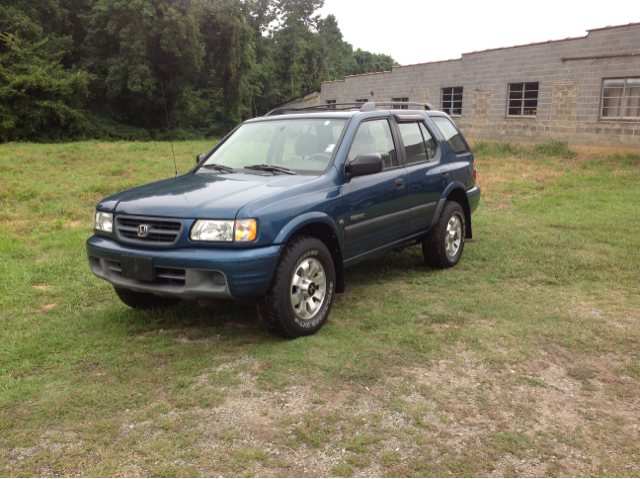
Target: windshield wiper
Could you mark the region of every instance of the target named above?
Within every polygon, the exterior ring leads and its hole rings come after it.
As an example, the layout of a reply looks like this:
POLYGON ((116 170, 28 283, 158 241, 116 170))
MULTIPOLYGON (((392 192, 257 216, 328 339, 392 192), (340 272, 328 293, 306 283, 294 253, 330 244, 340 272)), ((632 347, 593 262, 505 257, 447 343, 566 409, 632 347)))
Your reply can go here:
POLYGON ((210 164, 205 164, 201 166, 204 168, 208 168, 217 169, 217 170, 231 173, 236 172, 234 168, 223 165, 212 163, 210 164))
POLYGON ((244 166, 243 168, 247 169, 251 169, 267 171, 276 171, 284 173, 291 175, 297 175, 297 173, 289 169, 282 167, 273 165, 261 164, 255 164, 257 165, 244 166))

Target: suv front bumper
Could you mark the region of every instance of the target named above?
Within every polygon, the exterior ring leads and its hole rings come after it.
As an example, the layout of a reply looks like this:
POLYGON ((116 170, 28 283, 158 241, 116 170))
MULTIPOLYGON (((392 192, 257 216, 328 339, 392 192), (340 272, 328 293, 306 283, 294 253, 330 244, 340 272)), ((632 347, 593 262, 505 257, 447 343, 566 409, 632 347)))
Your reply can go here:
POLYGON ((203 297, 228 298, 258 297, 267 294, 283 245, 246 249, 183 248, 158 250, 135 247, 121 244, 111 239, 93 235, 87 242, 86 247, 90 266, 93 273, 100 278, 110 282, 116 287, 163 296, 170 296, 184 298, 199 298, 203 297), (152 258, 155 278, 152 282, 125 278, 120 272, 120 259, 122 255, 152 258))

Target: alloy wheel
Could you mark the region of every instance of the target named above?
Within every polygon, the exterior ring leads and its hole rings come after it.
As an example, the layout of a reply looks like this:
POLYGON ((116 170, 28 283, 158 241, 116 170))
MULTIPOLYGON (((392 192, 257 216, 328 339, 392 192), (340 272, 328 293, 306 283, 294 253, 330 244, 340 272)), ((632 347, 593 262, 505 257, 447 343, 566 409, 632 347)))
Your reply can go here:
POLYGON ((290 297, 292 306, 295 313, 300 319, 308 319, 312 317, 317 313, 323 302, 326 292, 326 277, 324 268, 320 262, 315 258, 307 258, 298 265, 291 278, 290 297))

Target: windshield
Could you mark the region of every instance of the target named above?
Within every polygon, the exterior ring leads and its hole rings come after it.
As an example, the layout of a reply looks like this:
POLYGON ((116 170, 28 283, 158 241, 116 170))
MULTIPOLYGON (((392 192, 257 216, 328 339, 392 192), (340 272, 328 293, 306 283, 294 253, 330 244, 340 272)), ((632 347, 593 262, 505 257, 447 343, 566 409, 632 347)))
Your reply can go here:
POLYGON ((294 119, 290 120, 270 121, 244 124, 207 159, 204 165, 215 164, 238 168, 254 165, 273 165, 304 173, 320 173, 328 167, 334 150, 343 130, 347 120, 305 119, 294 119))

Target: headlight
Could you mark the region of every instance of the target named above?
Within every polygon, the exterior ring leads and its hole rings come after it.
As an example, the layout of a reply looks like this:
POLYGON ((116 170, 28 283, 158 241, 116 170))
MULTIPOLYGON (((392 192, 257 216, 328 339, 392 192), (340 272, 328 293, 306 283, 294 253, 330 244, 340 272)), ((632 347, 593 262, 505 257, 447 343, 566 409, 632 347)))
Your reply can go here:
POLYGON ((190 236, 193 241, 208 241, 229 242, 233 241, 233 229, 234 223, 233 221, 211 220, 197 220, 192 228, 190 236))
POLYGON ((226 220, 197 220, 191 230, 190 236, 191 240, 196 241, 227 242, 237 241, 238 242, 250 242, 256 239, 257 235, 257 221, 253 219, 247 219, 243 220, 239 220, 235 222, 235 237, 234 234, 234 222, 226 220))
POLYGON ((94 229, 105 232, 110 233, 113 231, 113 214, 104 212, 96 211, 94 219, 94 229))
POLYGON ((235 241, 242 242, 248 242, 252 241, 256 238, 257 232, 257 224, 256 220, 250 219, 236 221, 235 236, 235 241))

